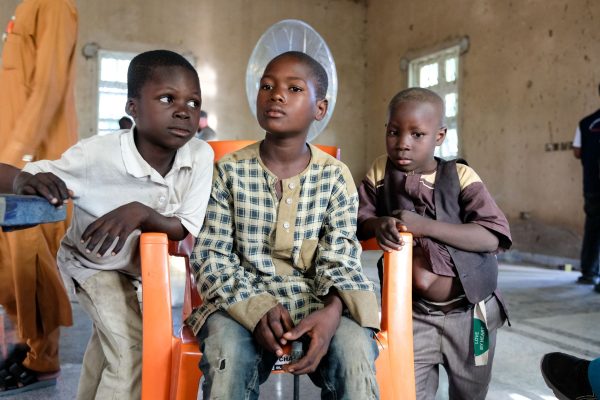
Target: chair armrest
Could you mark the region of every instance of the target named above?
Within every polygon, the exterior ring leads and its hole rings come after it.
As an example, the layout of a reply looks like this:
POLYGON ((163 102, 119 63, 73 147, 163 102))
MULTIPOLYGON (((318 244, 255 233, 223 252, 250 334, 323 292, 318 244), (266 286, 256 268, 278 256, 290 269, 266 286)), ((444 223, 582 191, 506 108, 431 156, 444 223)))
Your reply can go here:
POLYGON ((402 239, 405 244, 401 250, 385 253, 384 258, 384 276, 382 300, 382 313, 381 326, 382 330, 387 332, 390 369, 397 372, 398 379, 393 381, 394 386, 396 390, 401 390, 406 394, 415 392, 413 337, 412 310, 412 233, 401 233, 402 239))
POLYGON ((142 397, 168 398, 169 394, 172 358, 172 319, 167 235, 163 233, 142 233, 140 240, 140 253, 142 280, 142 298, 143 330, 142 359, 142 397))
MULTIPOLYGON (((394 375, 385 380, 390 387, 381 388, 383 397, 384 391, 387 397, 395 399, 415 399, 415 393, 413 339, 412 306, 412 234, 408 233, 400 233, 405 244, 400 251, 384 252, 384 270, 382 286, 382 304, 380 341, 386 344, 386 355, 381 365, 394 375)), ((374 238, 361 243, 363 250, 381 250, 374 238)))

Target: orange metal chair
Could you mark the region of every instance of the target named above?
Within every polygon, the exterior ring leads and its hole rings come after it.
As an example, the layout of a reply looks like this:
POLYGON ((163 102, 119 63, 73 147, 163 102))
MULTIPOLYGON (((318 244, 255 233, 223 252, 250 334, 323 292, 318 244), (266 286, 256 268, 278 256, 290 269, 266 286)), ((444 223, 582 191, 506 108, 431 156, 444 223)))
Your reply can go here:
MULTIPOLYGON (((193 244, 191 235, 180 243, 168 242, 166 234, 156 233, 143 233, 140 244, 143 291, 143 337, 142 400, 186 400, 196 399, 201 375, 198 365, 201 357, 198 344, 189 327, 184 326, 179 335, 173 335, 172 330, 173 325, 169 270, 169 254, 186 258, 186 280, 183 310, 183 319, 190 315, 192 308, 201 304, 201 299, 195 288, 188 260, 193 244)), ((414 370, 412 322, 412 246, 405 246, 401 251, 386 253, 384 257, 384 277, 382 297, 381 330, 377 336, 380 353, 376 362, 377 378, 382 400, 411 400, 416 398, 414 370)), ((213 148, 216 161, 226 154, 240 149, 255 142, 246 140, 208 141, 213 148)), ((339 160, 341 151, 336 146, 316 146, 339 160)), ((374 239, 362 243, 363 250, 380 250, 374 239)), ((412 243, 412 234, 402 232, 404 243, 412 243)))
MULTIPOLYGON (((215 161, 219 160, 223 156, 231 152, 236 151, 249 145, 257 141, 251 140, 223 140, 221 141, 211 141, 207 142, 213 149, 214 153, 214 157, 215 161)), ((315 145, 315 146, 334 157, 340 160, 340 150, 337 146, 319 145, 315 145)))
MULTIPOLYGON (((177 253, 177 244, 169 243, 165 233, 143 233, 140 244, 143 288, 143 349, 142 400, 196 399, 201 373, 198 366, 201 356, 196 340, 188 327, 183 327, 181 335, 173 335, 169 269, 169 249, 173 253, 177 253)), ((377 334, 380 353, 376 362, 377 378, 380 387, 381 399, 408 400, 415 398, 415 388, 413 359, 412 326, 412 246, 405 246, 401 251, 386 253, 384 259, 385 272, 384 276, 382 300, 381 331, 377 334)), ((188 279, 186 286, 186 302, 184 306, 184 314, 191 311, 193 287, 192 280, 188 279)), ((372 240, 362 244, 364 250, 378 250, 376 242, 372 240)), ((412 235, 402 232, 404 243, 412 243, 412 235)), ((199 305, 199 297, 195 297, 194 305, 199 305)))

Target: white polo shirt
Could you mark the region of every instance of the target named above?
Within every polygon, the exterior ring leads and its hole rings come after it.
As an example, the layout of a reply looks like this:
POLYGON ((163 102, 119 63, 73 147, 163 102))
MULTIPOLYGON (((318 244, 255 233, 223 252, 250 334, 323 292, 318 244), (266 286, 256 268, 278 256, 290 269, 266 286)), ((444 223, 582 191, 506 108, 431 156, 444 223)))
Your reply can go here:
POLYGON ((168 217, 177 217, 193 236, 197 236, 202 225, 212 184, 213 161, 214 155, 211 147, 203 141, 193 138, 178 151, 171 169, 164 178, 144 160, 134 145, 133 128, 102 136, 97 136, 81 141, 66 151, 58 161, 43 160, 27 164, 23 170, 30 173, 51 172, 61 178, 74 193, 74 211, 72 221, 59 249, 57 260, 61 271, 81 283, 100 270, 117 270, 135 277, 140 276, 139 253, 138 249, 140 230, 133 231, 121 251, 115 256, 110 255, 116 241, 102 258, 96 256, 99 246, 89 254, 85 252, 85 245, 80 242, 82 234, 90 223, 120 206, 137 201, 168 217))

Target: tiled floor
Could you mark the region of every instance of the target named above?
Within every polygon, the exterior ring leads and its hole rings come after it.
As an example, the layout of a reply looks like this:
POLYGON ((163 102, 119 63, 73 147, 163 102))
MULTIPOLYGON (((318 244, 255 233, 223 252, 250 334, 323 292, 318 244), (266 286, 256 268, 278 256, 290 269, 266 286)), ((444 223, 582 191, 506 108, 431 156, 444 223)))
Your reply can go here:
MULTIPOLYGON (((521 266, 502 265, 499 276, 500 286, 510 308, 512 327, 503 327, 499 333, 493 377, 488 396, 492 400, 547 400, 555 398, 544 383, 539 372, 539 362, 543 354, 552 351, 563 351, 590 358, 600 356, 600 340, 597 335, 600 330, 600 294, 594 293, 590 287, 573 284, 578 274, 553 270, 521 266)), ((8 399, 74 399, 82 355, 89 336, 90 322, 77 303, 73 303, 75 326, 62 330, 61 343, 62 374, 55 387, 3 398, 8 399)), ((261 399, 292 399, 293 381, 291 375, 273 375, 261 388, 261 399)), ((301 381, 300 399, 319 399, 319 390, 304 376, 301 381)), ((446 399, 447 379, 442 375, 437 399, 446 399)), ((374 254, 366 254, 365 265, 373 265, 374 254)), ((367 272, 372 279, 377 279, 375 268, 366 267, 367 272)))

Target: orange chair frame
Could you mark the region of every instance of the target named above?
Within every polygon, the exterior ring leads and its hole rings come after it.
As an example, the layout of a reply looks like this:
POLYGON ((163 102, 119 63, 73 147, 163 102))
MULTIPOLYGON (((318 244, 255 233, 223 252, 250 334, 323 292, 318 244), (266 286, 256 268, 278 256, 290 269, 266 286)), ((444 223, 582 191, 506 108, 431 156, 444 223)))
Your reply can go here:
MULTIPOLYGON (((183 327, 180 335, 174 336, 172 332, 172 318, 169 269, 169 253, 177 253, 176 245, 170 246, 165 233, 143 233, 140 244, 143 291, 143 333, 142 400, 187 400, 196 399, 201 375, 198 365, 201 357, 198 344, 188 327, 183 327)), ((412 328, 412 246, 405 246, 399 251, 384 254, 384 276, 382 300, 381 330, 377 335, 380 353, 376 363, 377 377, 382 400, 408 400, 415 399, 415 389, 412 328)), ((192 291, 191 278, 187 280, 184 313, 190 311, 192 291)), ((374 250, 379 248, 373 239, 363 243, 363 250, 374 250)), ((402 233, 404 243, 412 243, 412 236, 408 233, 402 233)))
MULTIPOLYGON (((189 327, 184 326, 177 337, 171 332, 173 324, 170 291, 169 254, 185 257, 187 271, 183 311, 184 319, 192 313, 192 307, 201 304, 201 300, 193 284, 193 279, 187 258, 191 250, 190 237, 181 243, 168 242, 165 234, 155 233, 143 233, 140 241, 143 293, 143 341, 142 400, 171 400, 196 399, 201 375, 198 365, 201 357, 198 344, 189 327)), ((384 276, 382 300, 381 329, 377 336, 380 353, 376 362, 377 378, 382 400, 411 400, 416 398, 414 372, 412 321, 412 246, 406 246, 399 252, 386 253, 384 257, 384 276)), ((224 155, 256 142, 251 140, 208 141, 213 149, 215 162, 224 155)), ((320 149, 340 160, 340 149, 334 146, 316 145, 320 149)), ((380 250, 375 240, 362 242, 363 250, 380 250)), ((412 243, 412 236, 408 233, 402 233, 405 243, 412 243)))
MULTIPOLYGON (((211 141, 207 142, 212 148, 214 152, 214 160, 216 161, 220 159, 224 155, 243 148, 247 146, 256 142, 255 140, 221 140, 219 141, 211 141)), ((317 144, 315 146, 327 153, 340 160, 340 149, 335 146, 323 145, 317 144)))

